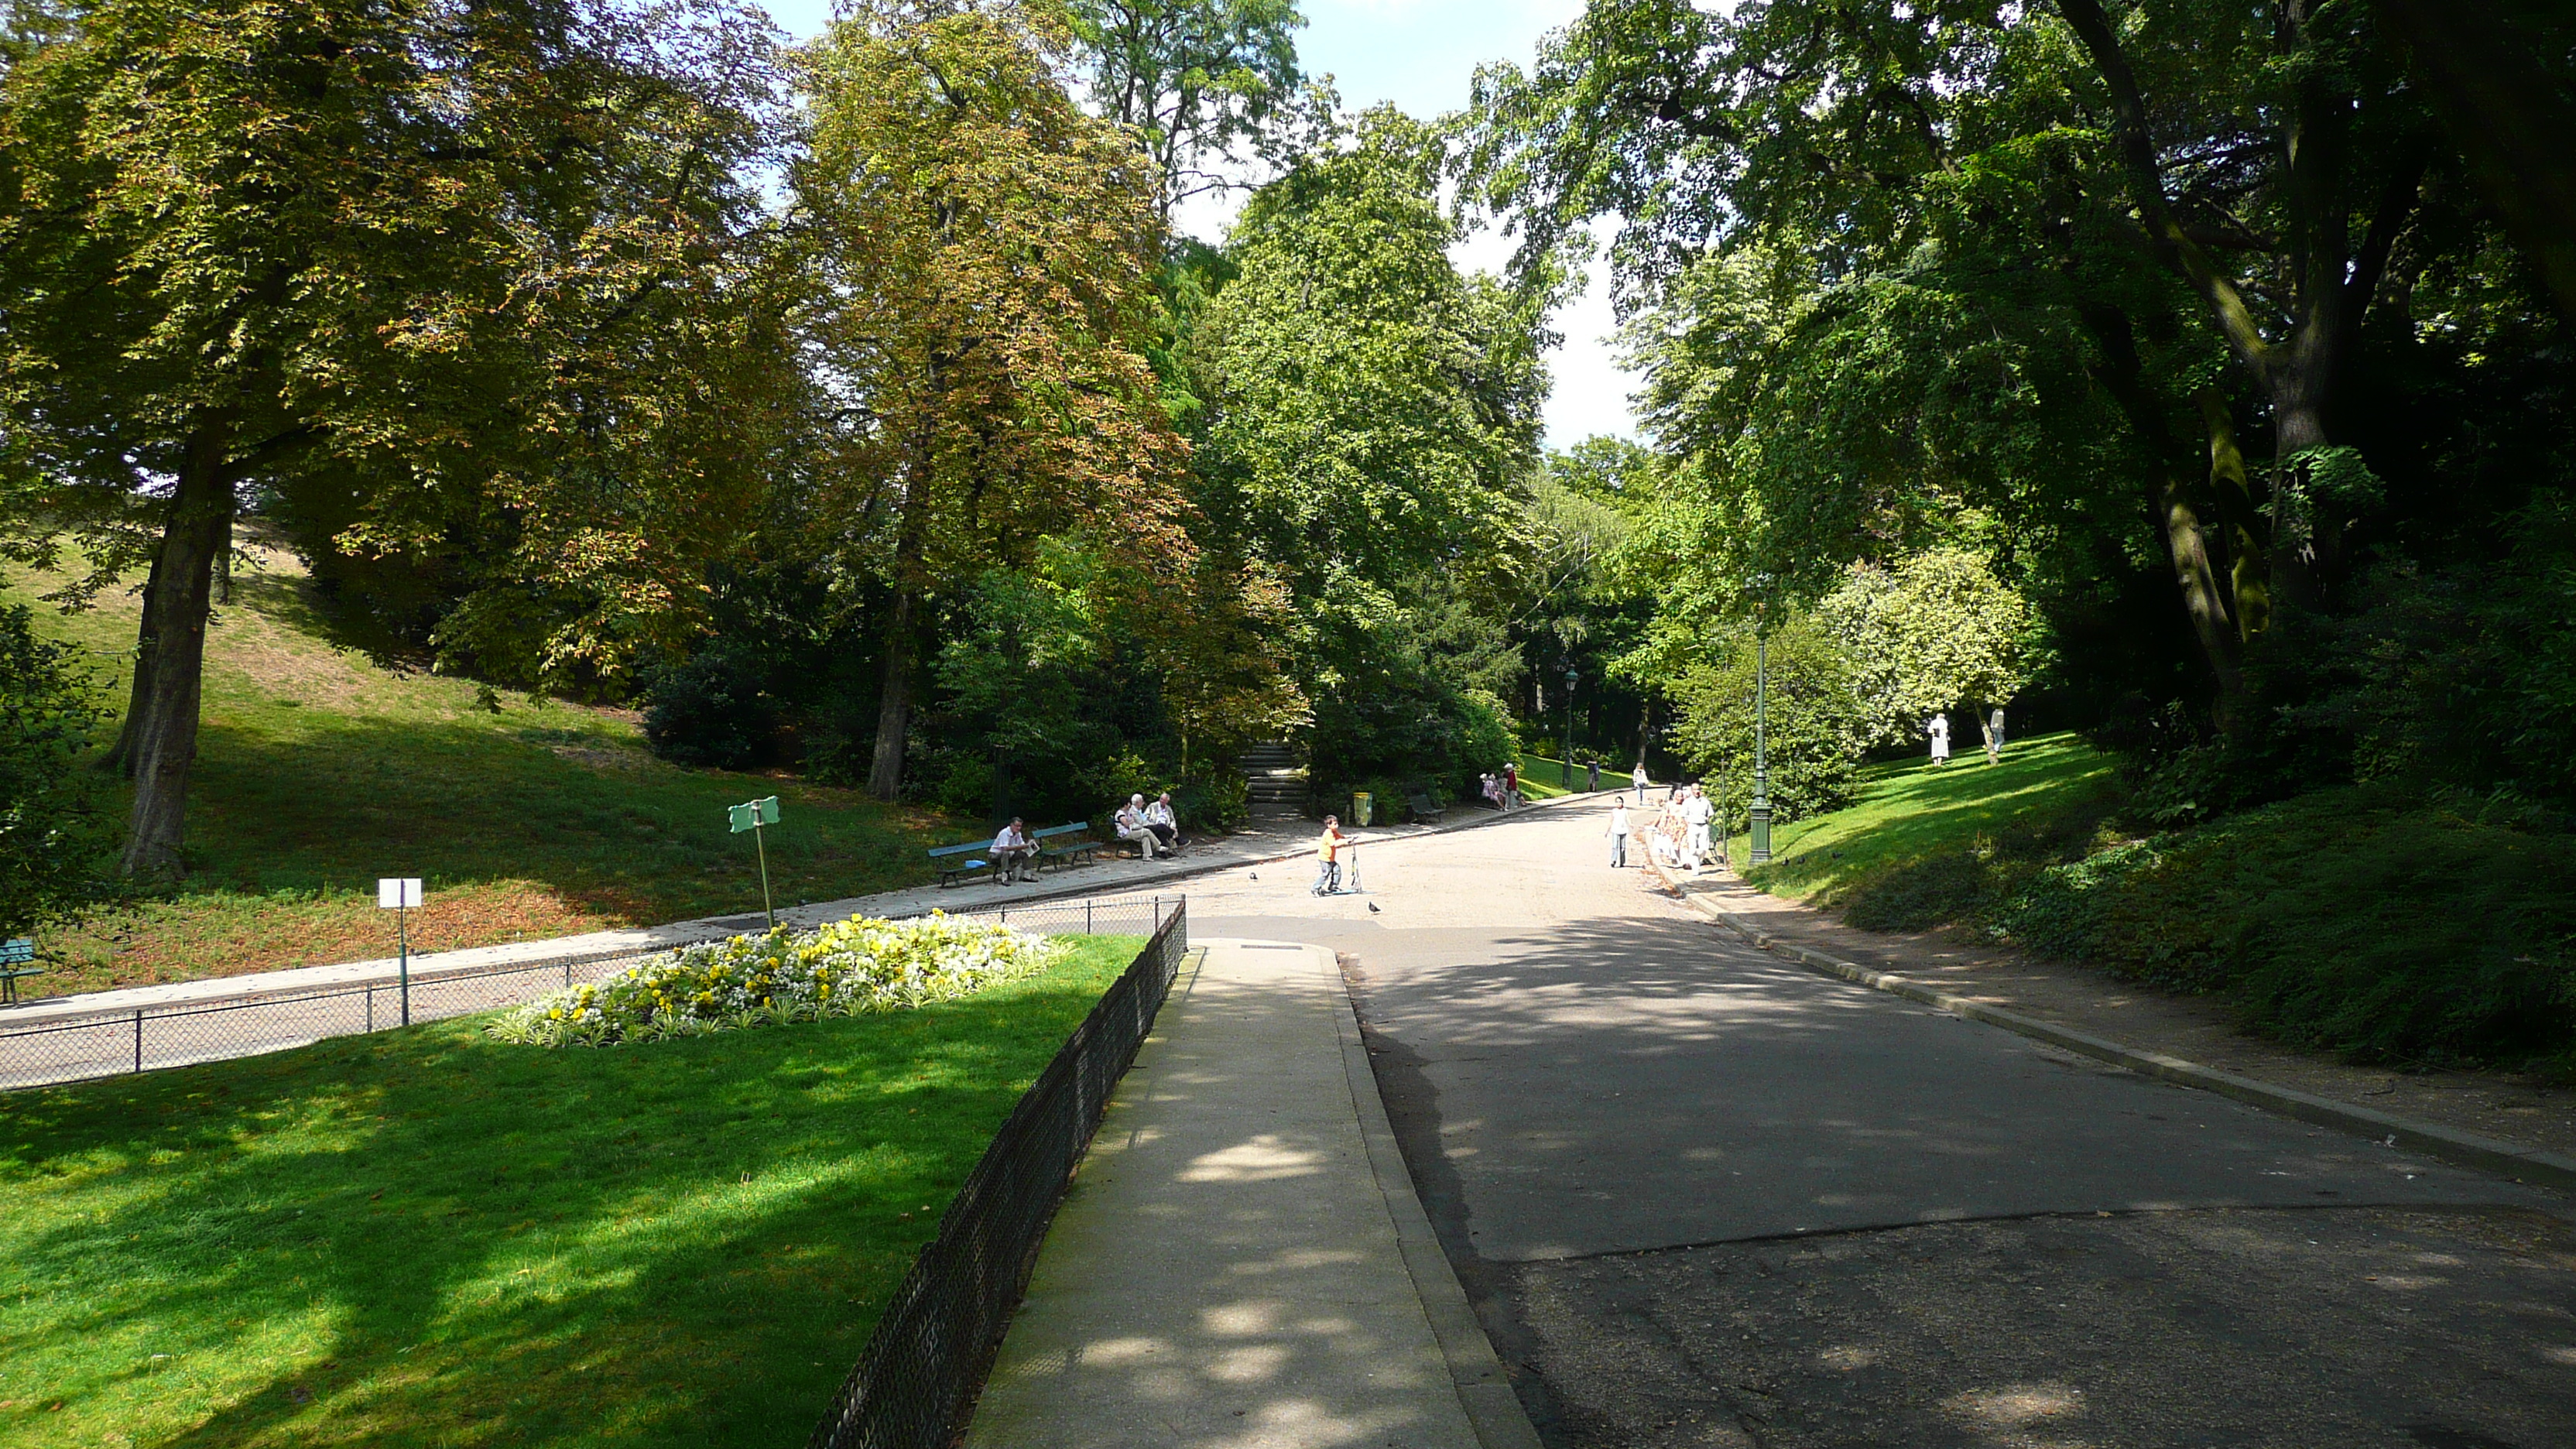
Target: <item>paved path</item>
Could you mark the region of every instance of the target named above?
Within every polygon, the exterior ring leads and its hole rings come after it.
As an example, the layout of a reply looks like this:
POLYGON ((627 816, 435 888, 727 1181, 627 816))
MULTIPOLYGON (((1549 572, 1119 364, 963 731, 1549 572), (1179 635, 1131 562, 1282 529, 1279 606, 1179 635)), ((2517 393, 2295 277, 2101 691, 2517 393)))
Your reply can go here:
POLYGON ((1192 887, 1194 931, 1310 941, 1340 952, 1359 997, 1379 1080, 1424 1204, 1550 1444, 2521 1445, 2576 1443, 2576 1236, 2565 1200, 2074 1058, 2001 1031, 1793 968, 1686 912, 1643 873, 1602 867, 1597 813, 1567 811, 1363 852, 1368 895, 1315 901, 1302 877, 1227 873, 1192 887))
POLYGON ((1306 1449, 1362 1444, 1400 1449, 1502 1449, 1511 1439, 1479 1439, 1477 1416, 1518 1411, 1417 1206, 1383 1118, 1331 952, 1284 942, 1205 940, 1116 1096, 1048 1239, 971 1426, 967 1449, 1089 1449, 1110 1446, 1306 1449))

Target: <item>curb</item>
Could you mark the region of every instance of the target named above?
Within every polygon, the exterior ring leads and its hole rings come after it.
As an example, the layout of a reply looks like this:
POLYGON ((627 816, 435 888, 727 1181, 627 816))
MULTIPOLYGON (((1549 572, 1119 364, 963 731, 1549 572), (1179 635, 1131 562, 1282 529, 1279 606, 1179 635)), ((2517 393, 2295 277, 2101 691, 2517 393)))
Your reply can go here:
POLYGON ((2082 1031, 1951 994, 1898 974, 1862 966, 1764 932, 1740 915, 1692 894, 1661 862, 1649 865, 1688 904, 1737 933, 1756 947, 1822 974, 1904 997, 2158 1079, 2210 1092, 2300 1120, 2518 1182, 2576 1192, 2576 1160, 2433 1124, 2421 1122, 2210 1068, 2178 1057, 2135 1049, 2082 1031))
MULTIPOLYGON (((1481 1449, 1541 1449, 1542 1442, 1509 1383, 1505 1370, 1479 1322, 1420 1202, 1392 1127, 1359 1028, 1355 1005, 1344 988, 1336 1017, 1345 1068, 1371 1169, 1397 1233, 1401 1257, 1449 1370, 1452 1387, 1481 1449)), ((1328 959, 1336 986, 1340 984, 1339 962, 1327 948, 1309 947, 1328 959)))
MULTIPOLYGON (((395 958, 372 958, 227 977, 34 998, 0 1011, 0 1028, 47 1029, 129 1017, 137 1008, 147 1012, 225 1007, 395 981, 400 970, 395 958), (126 992, 161 993, 148 1000, 113 1000, 126 992)), ((761 916, 740 914, 413 955, 409 974, 414 984, 642 956, 723 939, 758 928, 761 916)), ((1232 869, 1313 856, 1312 845, 1264 856, 1203 861, 1162 875, 1123 884, 1077 882, 1015 895, 997 895, 956 906, 961 913, 1001 912, 1024 905, 1101 896, 1148 896, 1165 884, 1232 869)), ((860 911, 868 897, 849 897, 779 909, 779 922, 807 928, 860 911)), ((1507 814, 1486 814, 1383 839, 1388 842, 1481 827, 1520 817, 1527 812, 1591 798, 1579 794, 1557 797, 1507 814)), ((936 902, 893 918, 911 919, 951 907, 936 902)))

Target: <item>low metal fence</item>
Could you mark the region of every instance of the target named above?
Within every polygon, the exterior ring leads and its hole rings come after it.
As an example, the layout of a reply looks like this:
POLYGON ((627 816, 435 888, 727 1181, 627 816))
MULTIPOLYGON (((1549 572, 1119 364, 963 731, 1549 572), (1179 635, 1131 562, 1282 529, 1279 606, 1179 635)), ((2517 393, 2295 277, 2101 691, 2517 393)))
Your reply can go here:
MULTIPOLYGON (((407 989, 388 979, 271 991, 201 1002, 104 1011, 12 1024, 0 1016, 0 1091, 54 1085, 286 1050, 320 1040, 512 1006, 575 984, 600 980, 654 952, 624 949, 412 974, 407 989)), ((989 919, 1043 933, 1153 934, 1163 923, 1171 900, 1150 898, 1104 902, 1070 901, 949 913, 964 918, 989 919)))
POLYGON ((1174 902, 1147 946, 1107 992, 1016 1106, 949 1207, 935 1239, 923 1249, 896 1292, 851 1374, 809 1440, 809 1449, 947 1449, 963 1427, 963 1417, 993 1360, 1056 1206, 1101 1117, 1111 1090, 1132 1061, 1166 997, 1188 947, 1185 902, 1174 902))

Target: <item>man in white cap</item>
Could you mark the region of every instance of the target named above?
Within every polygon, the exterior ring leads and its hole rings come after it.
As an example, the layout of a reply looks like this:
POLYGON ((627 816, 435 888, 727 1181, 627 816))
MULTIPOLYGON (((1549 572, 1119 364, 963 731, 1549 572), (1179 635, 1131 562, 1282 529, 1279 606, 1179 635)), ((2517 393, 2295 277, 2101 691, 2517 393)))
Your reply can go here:
POLYGON ((1129 804, 1117 813, 1114 822, 1115 833, 1119 839, 1132 841, 1137 844, 1143 859, 1150 862, 1162 854, 1160 841, 1146 819, 1144 798, 1140 793, 1131 796, 1129 804))

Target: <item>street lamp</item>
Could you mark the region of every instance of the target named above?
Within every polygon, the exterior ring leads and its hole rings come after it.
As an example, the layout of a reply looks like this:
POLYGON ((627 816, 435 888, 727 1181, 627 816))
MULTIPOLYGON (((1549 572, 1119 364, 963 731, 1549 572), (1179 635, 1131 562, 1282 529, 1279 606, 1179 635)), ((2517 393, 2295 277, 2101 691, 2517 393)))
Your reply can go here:
POLYGON ((1757 625, 1757 679, 1753 792, 1749 809, 1750 863, 1759 865, 1771 859, 1770 826, 1771 809, 1767 796, 1767 773, 1765 753, 1766 642, 1757 625))
POLYGON ((1564 723, 1564 744, 1560 762, 1561 768, 1561 785, 1570 788, 1572 779, 1571 708, 1572 695, 1579 676, 1577 670, 1569 663, 1565 672, 1564 723))

